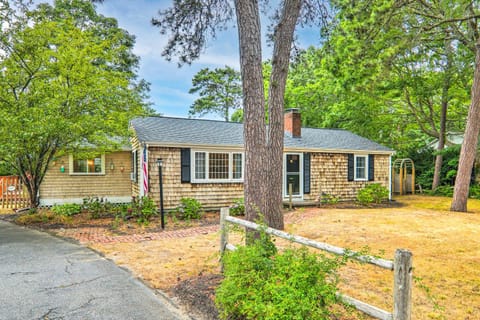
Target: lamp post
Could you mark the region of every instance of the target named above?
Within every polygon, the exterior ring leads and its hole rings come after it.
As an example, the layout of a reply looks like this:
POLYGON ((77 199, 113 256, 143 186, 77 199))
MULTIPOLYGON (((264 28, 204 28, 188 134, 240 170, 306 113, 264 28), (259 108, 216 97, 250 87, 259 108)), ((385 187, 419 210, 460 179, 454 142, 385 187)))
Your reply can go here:
POLYGON ((163 160, 160 158, 158 158, 156 162, 158 166, 159 172, 159 180, 160 200, 160 206, 161 222, 161 226, 163 230, 165 226, 164 217, 164 209, 163 190, 163 183, 162 174, 163 160))

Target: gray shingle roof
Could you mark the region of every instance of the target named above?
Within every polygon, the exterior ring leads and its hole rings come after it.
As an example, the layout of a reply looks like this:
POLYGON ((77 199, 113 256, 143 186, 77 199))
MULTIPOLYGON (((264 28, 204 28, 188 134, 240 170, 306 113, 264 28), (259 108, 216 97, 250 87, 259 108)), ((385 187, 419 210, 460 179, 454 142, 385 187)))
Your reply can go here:
MULTIPOLYGON (((162 117, 145 117, 133 119, 131 125, 135 131, 136 135, 140 142, 145 143, 159 145, 204 146, 235 147, 243 147, 243 124, 229 122, 209 120, 162 117)), ((302 128, 301 138, 293 138, 286 134, 284 138, 284 144, 286 149, 320 150, 349 151, 362 151, 388 153, 392 153, 393 150, 345 130, 339 129, 330 129, 302 128)))

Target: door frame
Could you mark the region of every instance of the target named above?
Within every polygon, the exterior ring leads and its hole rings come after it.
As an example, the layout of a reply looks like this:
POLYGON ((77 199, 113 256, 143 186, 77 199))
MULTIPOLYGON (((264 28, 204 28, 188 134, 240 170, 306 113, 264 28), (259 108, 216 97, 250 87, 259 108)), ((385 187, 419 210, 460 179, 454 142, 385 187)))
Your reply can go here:
POLYGON ((283 170, 282 185, 283 195, 284 199, 288 199, 289 197, 288 191, 286 187, 287 185, 287 155, 297 155, 299 158, 299 194, 297 195, 292 195, 292 199, 299 200, 303 200, 304 194, 304 174, 303 157, 303 153, 299 152, 285 152, 283 158, 283 170))

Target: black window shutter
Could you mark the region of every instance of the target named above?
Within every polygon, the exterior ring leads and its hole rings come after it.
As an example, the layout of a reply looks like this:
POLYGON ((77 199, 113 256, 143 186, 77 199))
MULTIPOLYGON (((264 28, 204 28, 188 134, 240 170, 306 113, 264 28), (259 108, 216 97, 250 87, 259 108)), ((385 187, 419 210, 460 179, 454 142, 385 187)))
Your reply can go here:
POLYGON ((131 180, 135 182, 138 182, 138 150, 134 150, 132 154, 132 175, 131 180))
POLYGON ((304 194, 309 194, 310 192, 310 185, 311 181, 310 180, 311 172, 310 157, 310 153, 304 153, 303 156, 303 166, 304 176, 303 183, 304 181, 304 186, 303 190, 304 194))
POLYGON ((370 181, 374 181, 374 155, 372 154, 371 153, 368 157, 368 180, 370 181))
POLYGON ((184 183, 188 183, 191 181, 190 172, 191 172, 190 167, 190 149, 188 148, 182 148, 181 151, 181 182, 184 183))
POLYGON ((348 175, 348 181, 353 181, 354 179, 354 155, 352 154, 348 154, 348 172, 347 177, 348 175))

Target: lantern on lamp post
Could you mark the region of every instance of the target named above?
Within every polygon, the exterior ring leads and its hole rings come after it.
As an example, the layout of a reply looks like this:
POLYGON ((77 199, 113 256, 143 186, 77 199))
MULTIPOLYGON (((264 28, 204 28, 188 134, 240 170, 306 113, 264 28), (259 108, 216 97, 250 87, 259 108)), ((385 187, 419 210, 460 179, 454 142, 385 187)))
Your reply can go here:
POLYGON ((160 158, 158 158, 156 162, 158 167, 159 176, 160 204, 161 224, 162 229, 164 229, 165 225, 164 216, 164 209, 163 190, 163 183, 162 174, 163 160, 160 158))

